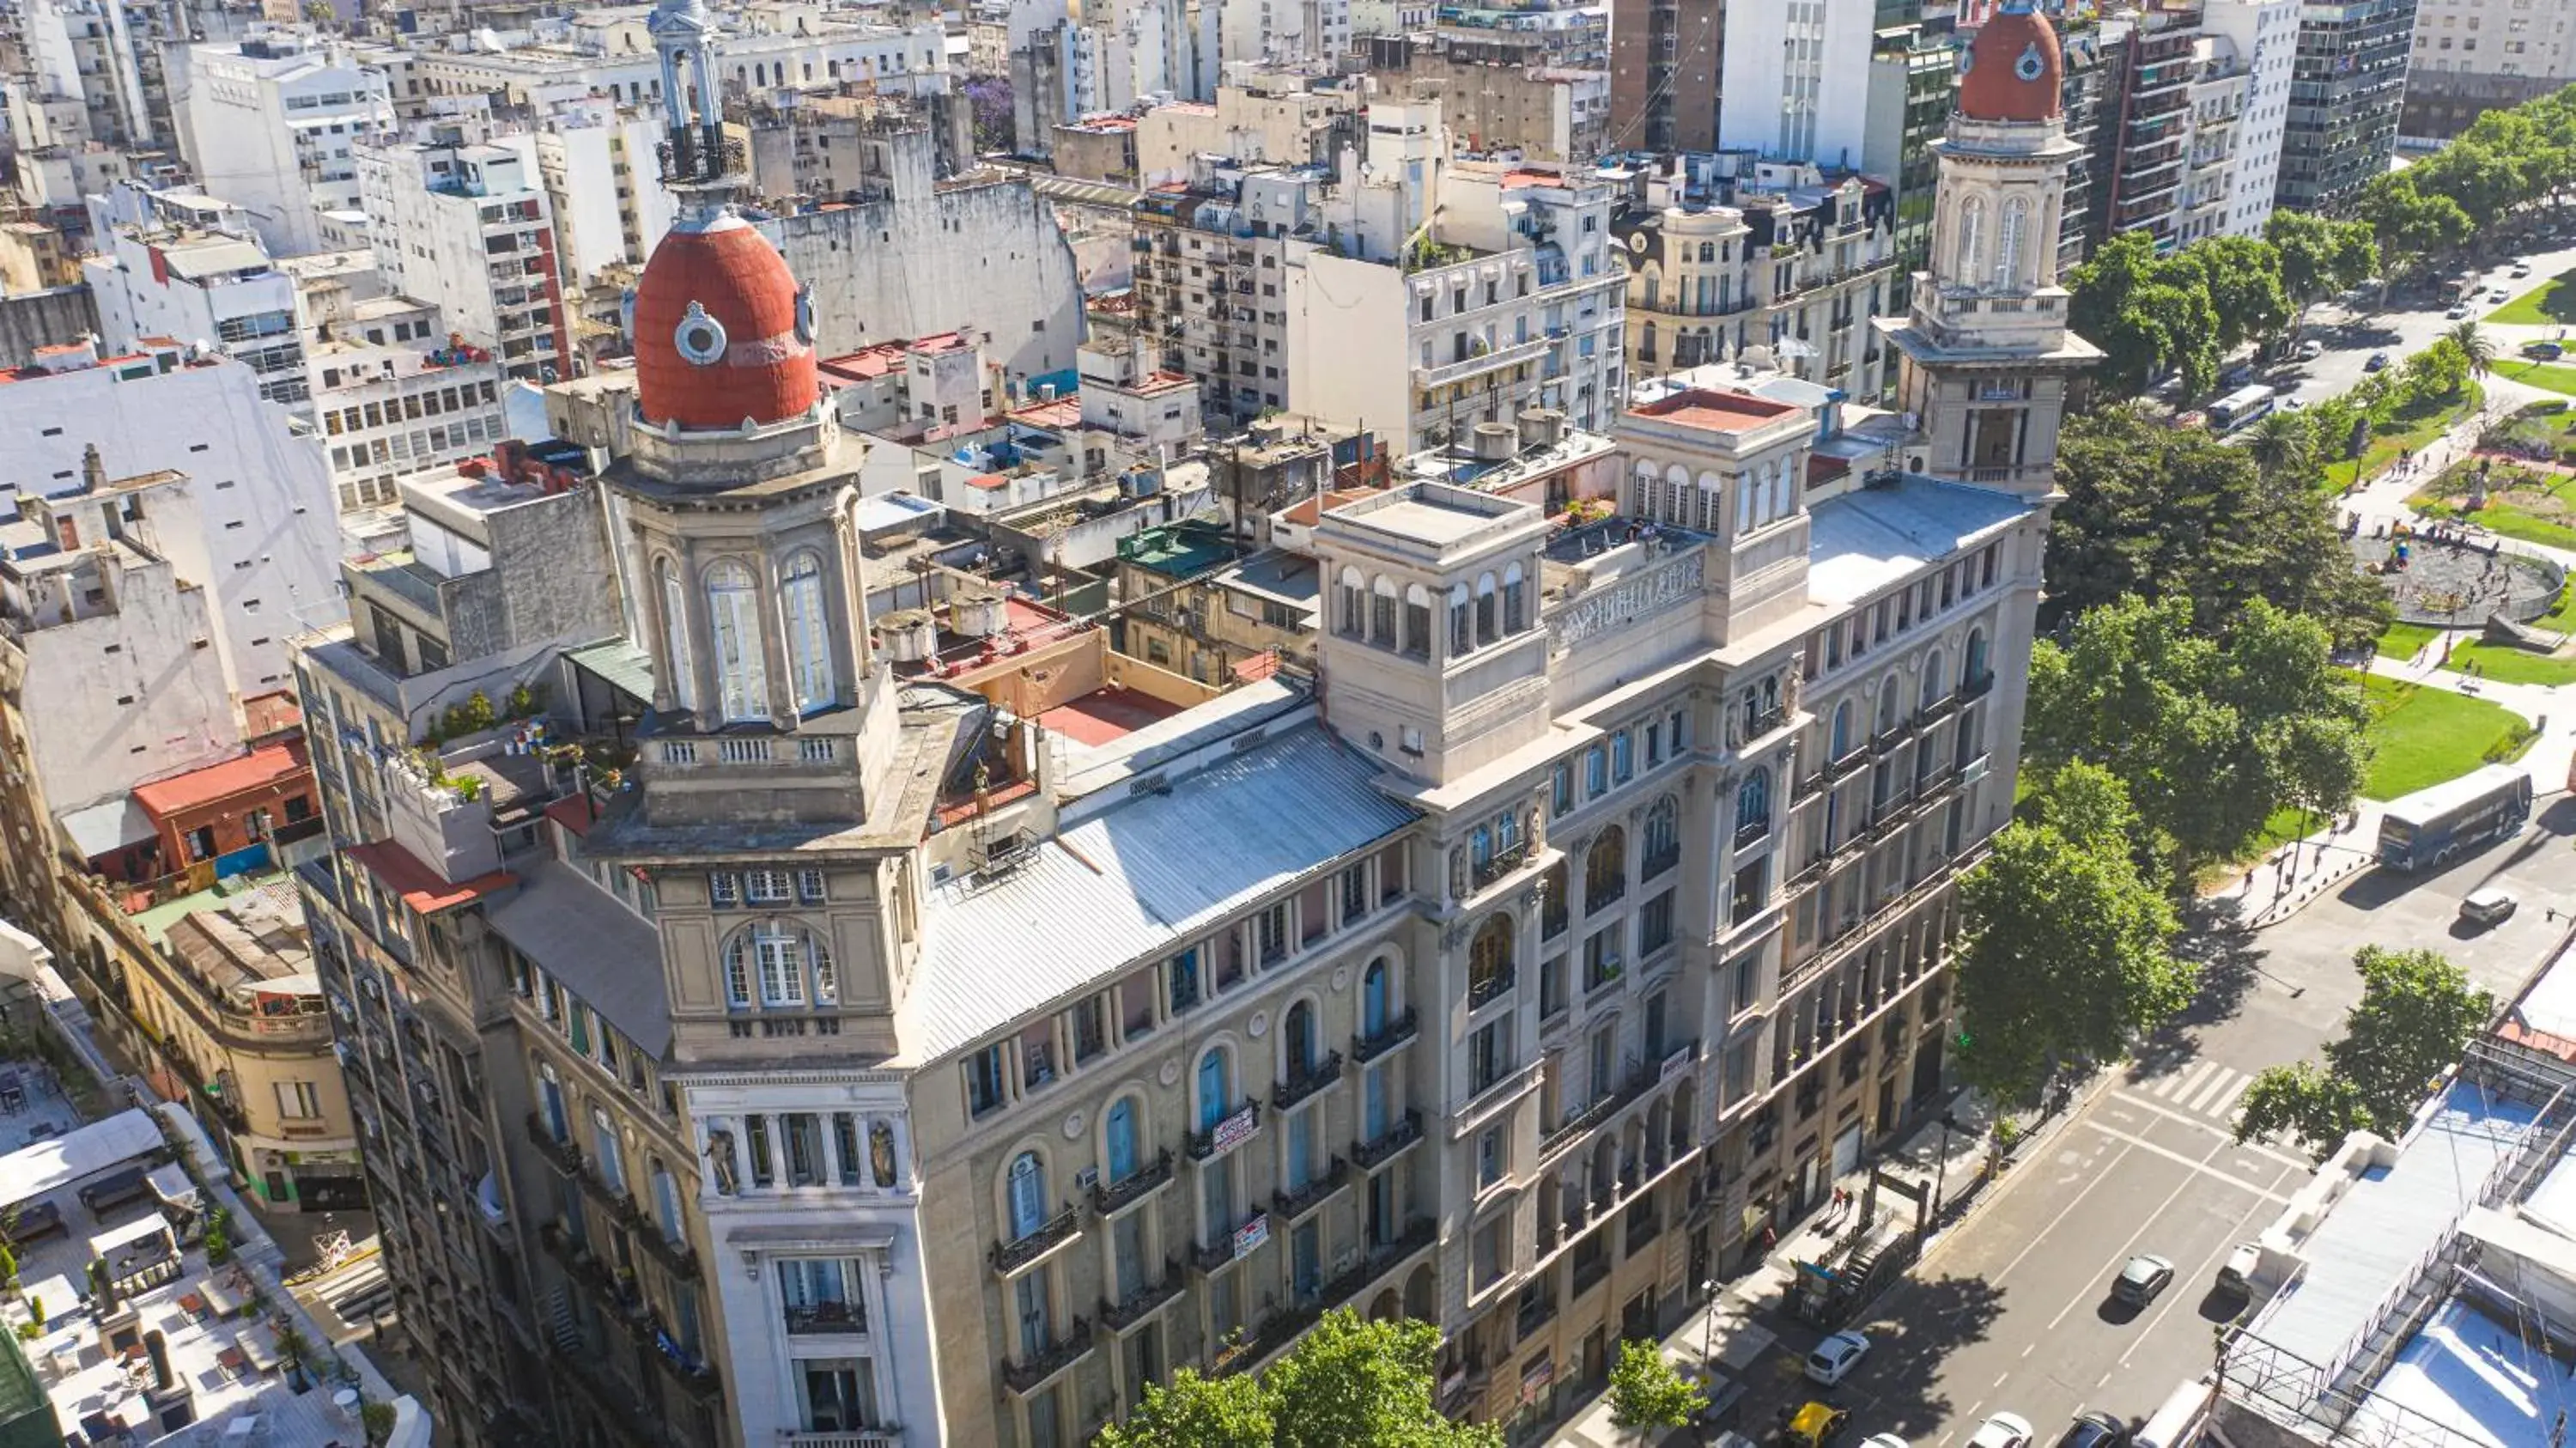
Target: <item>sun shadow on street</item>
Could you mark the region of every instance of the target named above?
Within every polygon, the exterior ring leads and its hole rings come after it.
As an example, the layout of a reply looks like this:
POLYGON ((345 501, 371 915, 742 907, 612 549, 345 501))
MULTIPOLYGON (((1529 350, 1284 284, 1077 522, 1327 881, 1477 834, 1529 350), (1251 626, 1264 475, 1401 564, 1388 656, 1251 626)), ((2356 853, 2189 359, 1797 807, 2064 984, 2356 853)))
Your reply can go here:
POLYGON ((1943 1361, 1957 1349, 1985 1339, 2002 1312, 2004 1291, 1979 1278, 1949 1276, 1911 1283, 1893 1308, 1895 1320, 1871 1326, 1869 1389, 1877 1404, 1869 1432, 1890 1431, 1908 1439, 1935 1433, 1963 1409, 1936 1387, 1943 1361))

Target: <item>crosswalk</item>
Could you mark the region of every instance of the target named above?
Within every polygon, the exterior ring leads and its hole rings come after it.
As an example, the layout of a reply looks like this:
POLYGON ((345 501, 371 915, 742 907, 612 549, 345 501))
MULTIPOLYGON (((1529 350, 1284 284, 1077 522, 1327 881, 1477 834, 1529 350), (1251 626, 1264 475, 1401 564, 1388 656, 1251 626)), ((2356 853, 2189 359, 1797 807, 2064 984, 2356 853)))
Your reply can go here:
POLYGON ((2122 1094, 2161 1109, 2201 1119, 2217 1127, 2231 1128, 2239 1101, 2253 1080, 2255 1075, 2203 1059, 2153 1078, 2138 1081, 2122 1094))

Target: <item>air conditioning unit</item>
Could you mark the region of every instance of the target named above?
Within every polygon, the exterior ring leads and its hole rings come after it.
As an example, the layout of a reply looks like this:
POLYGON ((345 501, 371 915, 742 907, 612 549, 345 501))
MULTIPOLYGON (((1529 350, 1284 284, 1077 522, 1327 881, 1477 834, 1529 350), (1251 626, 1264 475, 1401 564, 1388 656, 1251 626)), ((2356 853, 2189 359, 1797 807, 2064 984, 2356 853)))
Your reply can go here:
POLYGON ((1085 1167, 1074 1175, 1074 1186, 1077 1192, 1088 1192, 1097 1186, 1100 1175, 1098 1167, 1085 1167))

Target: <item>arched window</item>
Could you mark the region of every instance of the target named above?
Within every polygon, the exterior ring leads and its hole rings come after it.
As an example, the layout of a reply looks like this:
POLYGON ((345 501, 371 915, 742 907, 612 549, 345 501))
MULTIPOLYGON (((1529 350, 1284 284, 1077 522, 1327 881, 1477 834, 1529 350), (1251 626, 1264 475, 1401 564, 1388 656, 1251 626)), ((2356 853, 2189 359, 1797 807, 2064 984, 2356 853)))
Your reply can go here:
POLYGON ((1338 630, 1344 637, 1365 638, 1367 631, 1367 590, 1365 580, 1358 570, 1346 567, 1340 573, 1338 585, 1338 630))
POLYGON ((1505 636, 1515 635, 1525 629, 1527 621, 1525 577, 1522 564, 1515 562, 1508 565, 1503 575, 1502 596, 1502 629, 1505 636))
POLYGON ((1770 773, 1767 767, 1757 767, 1749 771, 1738 788, 1736 804, 1736 827, 1739 841, 1767 831, 1770 821, 1770 773))
POLYGON ((1449 622, 1448 657, 1455 658, 1463 656, 1474 649, 1475 642, 1471 621, 1471 596, 1467 585, 1461 583, 1452 586, 1448 599, 1449 622))
POLYGON ((1982 197, 1969 197, 1961 203, 1958 219, 1958 237, 1955 274, 1962 283, 1974 285, 1980 277, 1985 207, 1982 197))
POLYGON ((1313 1070, 1317 1059, 1314 1011, 1309 1002, 1299 1001, 1289 1009, 1283 1029, 1282 1043, 1288 1071, 1292 1073, 1307 1073, 1313 1070))
POLYGON ((1643 324, 1640 335, 1640 345, 1639 360, 1650 363, 1657 361, 1657 331, 1655 323, 1650 320, 1643 324))
POLYGON ((1775 520, 1787 516, 1795 509, 1796 479, 1803 467, 1802 461, 1794 456, 1782 464, 1774 478, 1769 516, 1775 520))
POLYGON ((696 707, 695 683, 684 589, 674 565, 667 557, 656 564, 658 576, 666 654, 665 665, 669 670, 675 706, 680 709, 692 710, 696 707))
POLYGON ((798 553, 785 567, 781 581, 781 604, 790 658, 791 685, 799 714, 825 708, 834 701, 828 626, 825 611, 821 565, 815 553, 798 553))
POLYGON ((1371 961, 1364 973, 1362 985, 1361 1036, 1373 1039, 1385 1031, 1390 1015, 1390 974, 1385 960, 1380 958, 1371 961))
POLYGON ((1649 310, 1656 309, 1659 303, 1660 283, 1659 274, 1650 267, 1642 275, 1643 307, 1649 310))
POLYGON ((1758 490, 1753 475, 1739 475, 1736 488, 1735 533, 1741 535, 1750 532, 1755 525, 1754 505, 1758 490))
POLYGON ((1497 581, 1493 574, 1487 573, 1480 576, 1476 583, 1474 608, 1476 629, 1479 642, 1490 644, 1499 638, 1497 581))
POLYGON ((1716 258, 1716 250, 1714 242, 1704 241, 1699 246, 1698 260, 1703 264, 1715 263, 1716 258))
POLYGON ((1945 661, 1941 650, 1936 647, 1928 652, 1923 668, 1920 701, 1922 707, 1928 709, 1946 694, 1948 687, 1944 666, 1945 661))
POLYGON ((1964 689, 1975 688, 1984 681, 1988 672, 1986 638, 1980 629, 1971 631, 1967 640, 1960 677, 1960 686, 1964 689))
POLYGON ((1899 681, 1891 675, 1880 690, 1876 730, 1883 735, 1892 731, 1897 727, 1900 717, 1899 681))
POLYGON ((1044 1225, 1047 1215, 1043 1165, 1034 1151, 1023 1151, 1010 1162, 1006 1175, 1006 1188, 1012 1241, 1023 1240, 1036 1232, 1044 1225))
POLYGON ((2022 255, 2029 218, 2029 203, 2026 197, 2015 196, 2004 206, 1999 230, 1994 280, 1998 287, 2009 288, 2020 284, 2022 255))
POLYGON ((1427 658, 1431 652, 1433 599, 1429 589, 1420 583, 1408 585, 1405 594, 1405 627, 1403 651, 1417 658, 1427 658))
POLYGON ((1137 1109, 1133 1097, 1122 1097, 1111 1105, 1104 1119, 1105 1175, 1111 1183, 1121 1182, 1135 1173, 1139 1166, 1138 1134, 1136 1121, 1137 1109))
POLYGON ((1513 928, 1507 915, 1498 914, 1488 919, 1471 941, 1470 956, 1470 1009, 1491 1002, 1509 989, 1513 983, 1513 928))
POLYGON ((1198 1065, 1197 1082, 1199 1131, 1209 1131, 1230 1112, 1233 1102, 1229 1056, 1224 1047, 1213 1047, 1203 1054, 1198 1065))
POLYGON ((1398 647, 1397 625, 1399 592, 1393 580, 1381 576, 1374 579, 1371 586, 1370 640, 1378 646, 1392 650, 1398 647))
POLYGON ((755 580, 749 569, 737 562, 725 561, 708 570, 706 588, 716 667, 718 702, 723 721, 766 721, 768 713, 764 655, 755 580))
POLYGON ((1850 752, 1851 705, 1847 700, 1837 703, 1831 719, 1827 754, 1829 759, 1840 759, 1850 752))
POLYGON ((809 999, 818 1004, 837 1004, 837 971, 822 936, 798 926, 766 922, 740 930, 726 942, 723 959, 727 1003, 734 1008, 803 1006, 809 999))
POLYGON ((1590 911, 1604 908, 1621 897, 1626 884, 1624 833, 1619 826, 1606 827, 1586 856, 1586 910, 1590 911))
POLYGON ((1643 871, 1647 878, 1653 878, 1678 862, 1680 847, 1678 820, 1678 799, 1668 794, 1656 802, 1645 818, 1642 829, 1643 871))

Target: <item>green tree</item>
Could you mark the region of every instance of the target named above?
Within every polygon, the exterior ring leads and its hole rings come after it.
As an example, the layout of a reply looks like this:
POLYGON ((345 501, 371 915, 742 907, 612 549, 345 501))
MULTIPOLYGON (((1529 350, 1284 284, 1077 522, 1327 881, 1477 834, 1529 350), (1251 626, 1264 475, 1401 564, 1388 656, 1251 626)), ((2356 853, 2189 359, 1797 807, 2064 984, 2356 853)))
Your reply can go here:
POLYGON ((2266 241, 2251 237, 2219 235, 2183 247, 2161 270, 2171 278, 2195 277, 2216 319, 2217 354, 2222 358, 2248 340, 2273 337, 2291 321, 2292 303, 2284 284, 2279 252, 2266 241))
POLYGON ((2489 373, 2498 354, 2493 340, 2474 319, 2463 319, 2447 329, 2439 341, 2454 347, 2465 361, 2469 374, 2482 378, 2489 373))
POLYGON ((2411 394, 2408 400, 2449 398, 2459 396, 2468 382, 2472 366, 2471 360, 2450 337, 2444 336, 2410 357, 2404 367, 2405 383, 2411 394))
POLYGON ((2107 770, 2076 762, 2041 776, 2021 817, 1998 834, 1990 854, 1961 887, 1967 937, 1958 962, 1959 1006, 1967 1037, 1958 1059, 1963 1078, 2001 1102, 2028 1100, 2063 1061, 2114 1056, 2190 1002, 2198 968, 2169 949, 2178 924, 2173 905, 2133 851, 2144 830, 2121 782, 2107 770))
MULTIPOLYGON (((2365 644, 2384 631, 2391 611, 2386 595, 2351 565, 2332 499, 2318 495, 2308 470, 2268 471, 2257 449, 2228 446, 2198 429, 2172 429, 2127 408, 2106 408, 2069 420, 2061 435, 2058 478, 2067 497, 2053 515, 2042 614, 2043 628, 2129 595, 2188 597, 2201 628, 2220 631, 2254 598, 2324 620, 2339 644, 2365 644)), ((2312 444, 2310 457, 2321 460, 2327 452, 2312 444)))
POLYGON ((1708 1403, 1703 1389, 1677 1374, 1654 1341, 1634 1339, 1621 1342, 1618 1358, 1611 1372, 1608 1393, 1614 1427, 1633 1433, 1683 1427, 1708 1403))
POLYGON ((2317 469, 2315 441, 2309 421, 2299 413, 2274 412, 2262 417, 2246 440, 2245 453, 2265 480, 2281 480, 2303 489, 2313 484, 2317 469))
POLYGON ((1437 1328, 1423 1322, 1370 1322, 1343 1308, 1326 1314, 1266 1371, 1209 1377, 1183 1367, 1165 1385, 1149 1386, 1140 1407, 1124 1422, 1103 1427, 1092 1448, 1501 1448, 1498 1429, 1449 1423, 1433 1406, 1433 1374, 1439 1339, 1437 1328))
POLYGON ((2447 194, 2424 192, 2411 169, 2378 176, 2365 186, 2357 207, 2360 217, 2372 227, 2380 252, 2392 273, 2402 265, 2445 259, 2468 241, 2476 225, 2457 200, 2447 194))
POLYGON ((2367 946, 2355 953, 2354 964, 2363 981, 2362 999, 2346 1015, 2340 1035, 2325 1045, 2323 1066, 2305 1062, 2264 1071, 2248 1090, 2236 1130, 2240 1141, 2288 1128, 2313 1152, 2324 1155, 2353 1130, 2368 1129, 2390 1139, 2402 1133, 2437 1082, 2461 1057, 2471 1039, 2495 1014, 2493 995, 2472 985, 2463 971, 2436 951, 2367 946))
POLYGON ((2321 298, 2355 288, 2375 274, 2379 265, 2378 246, 2367 223, 2335 220, 2300 211, 2278 209, 2268 219, 2263 237, 2275 247, 2282 285, 2300 317, 2321 298))
POLYGON ((2332 642, 2323 624, 2254 597, 2231 618, 2198 624, 2191 599, 2172 595, 2161 599, 2125 598, 2076 617, 2063 644, 2043 639, 2033 650, 2026 743, 2031 759, 2043 769, 2085 760, 2119 777, 2179 889, 2203 863, 2241 857, 2280 808, 2341 809, 2357 792, 2369 759, 2368 710, 2332 663, 2332 642))
POLYGON ((2094 370, 2095 384, 2113 398, 2141 396, 2168 369, 2179 370, 2188 393, 2207 392, 2219 373, 2221 327, 2199 266, 2179 266, 2158 255, 2150 234, 2132 231, 2112 238, 2069 276, 2071 328, 2103 349, 2106 357, 2094 370))

